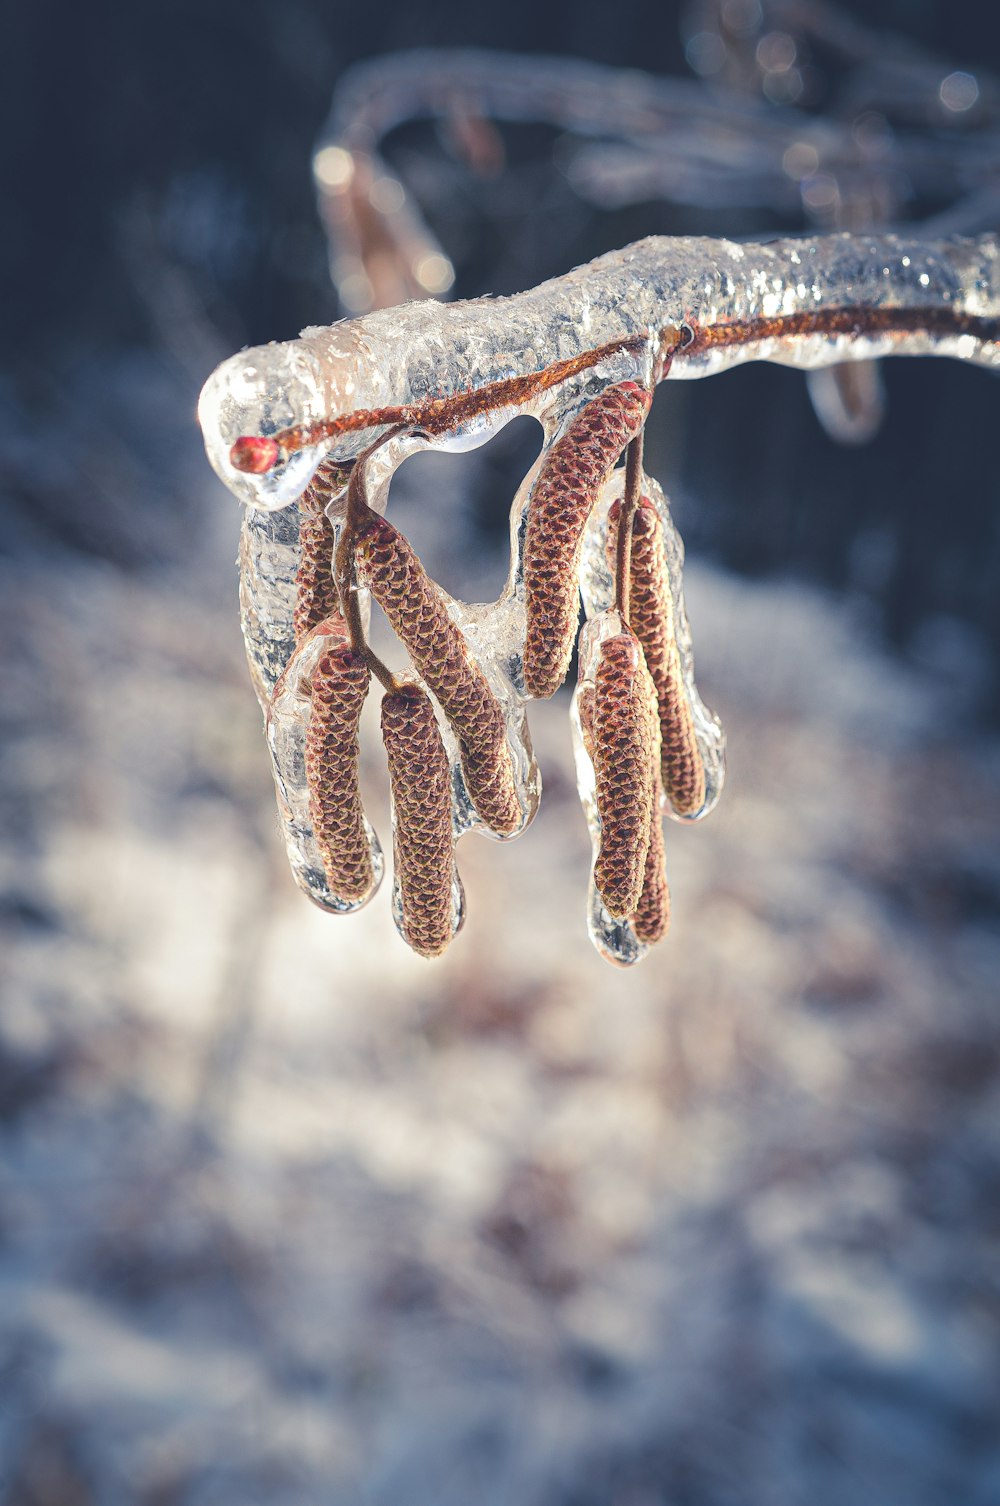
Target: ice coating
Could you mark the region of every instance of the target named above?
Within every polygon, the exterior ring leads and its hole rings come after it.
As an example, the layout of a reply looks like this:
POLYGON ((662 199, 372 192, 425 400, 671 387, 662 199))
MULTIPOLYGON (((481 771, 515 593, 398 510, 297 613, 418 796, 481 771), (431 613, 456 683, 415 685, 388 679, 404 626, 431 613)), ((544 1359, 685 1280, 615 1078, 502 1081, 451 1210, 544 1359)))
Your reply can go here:
POLYGON ((513 840, 532 822, 541 798, 541 776, 532 748, 525 705, 517 680, 523 636, 523 606, 517 598, 506 593, 496 604, 468 604, 446 596, 449 614, 464 635, 472 654, 503 708, 507 741, 512 759, 515 787, 522 813, 521 824, 509 835, 492 831, 480 818, 466 789, 461 769, 458 739, 447 723, 442 732, 453 763, 455 840, 468 831, 476 830, 495 841, 513 840))
POLYGON ((960 191, 990 180, 996 150, 997 82, 978 62, 976 112, 945 106, 941 84, 955 62, 866 24, 857 13, 846 23, 826 6, 767 0, 736 18, 717 2, 699 7, 696 28, 716 41, 708 88, 690 79, 654 76, 577 59, 461 48, 413 49, 356 63, 339 77, 317 148, 314 169, 320 193, 342 190, 348 173, 344 157, 360 149, 376 158, 382 139, 404 121, 430 117, 465 128, 454 145, 474 169, 482 165, 484 127, 495 121, 541 121, 586 140, 568 164, 572 178, 601 203, 625 204, 656 196, 682 203, 767 206, 786 214, 796 206, 811 167, 842 177, 845 190, 906 178, 918 197, 947 173, 960 191), (768 64, 758 41, 775 29, 805 50, 836 35, 841 64, 853 71, 839 83, 844 95, 904 127, 880 143, 876 160, 864 136, 852 133, 850 116, 820 115, 792 106, 790 97, 776 111, 766 89, 768 64), (801 170, 784 160, 789 146, 811 147, 801 170), (468 121, 478 127, 469 143, 468 121))
POLYGON ((392 817, 394 865, 392 908, 397 931, 414 949, 424 957, 440 956, 458 931, 464 918, 464 894, 455 859, 452 770, 432 701, 420 687, 405 682, 383 698, 381 717, 383 741, 389 765, 392 817))
POLYGON ((643 338, 656 348, 668 332, 685 332, 668 373, 673 378, 700 378, 753 359, 812 368, 891 355, 948 355, 994 367, 1000 363, 1000 244, 994 235, 934 244, 903 236, 841 235, 747 244, 701 238, 650 237, 519 295, 501 299, 483 298, 447 306, 423 300, 234 355, 211 376, 201 396, 199 415, 212 465, 240 500, 259 507, 275 508, 297 496, 326 452, 348 457, 362 446, 355 432, 336 428, 350 417, 389 407, 411 408, 532 373, 616 341, 643 338), (235 469, 231 449, 241 437, 269 436, 326 422, 333 427, 329 436, 286 458, 274 470, 258 476, 235 469))
POLYGON ((198 415, 210 464, 241 503, 266 510, 281 509, 300 495, 325 456, 327 445, 308 447, 262 471, 242 469, 233 463, 233 450, 242 438, 268 438, 291 426, 322 421, 330 412, 355 405, 356 372, 363 364, 363 353, 353 346, 353 331, 334 325, 317 349, 307 330, 299 340, 272 343, 242 352, 223 362, 206 382, 199 399, 198 415))
MULTIPOLYGON (((294 617, 298 587, 297 572, 300 555, 301 514, 295 504, 271 512, 249 507, 244 513, 239 549, 241 623, 251 680, 262 708, 266 712, 277 683, 292 658, 296 645, 294 617)), ((362 589, 358 591, 363 625, 367 628, 370 612, 369 594, 362 589)))
MULTIPOLYGON (((672 820, 685 824, 704 819, 715 807, 721 795, 725 778, 725 733, 718 718, 704 705, 695 682, 692 637, 685 606, 683 590, 683 544, 674 526, 667 499, 655 478, 643 476, 642 491, 656 506, 661 524, 674 610, 674 629, 680 657, 682 675, 705 773, 705 799, 700 809, 689 816, 675 812, 664 796, 661 807, 672 820)), ((589 620, 609 611, 614 601, 614 585, 607 558, 606 541, 610 506, 621 498, 624 487, 624 473, 616 472, 607 483, 587 534, 581 568, 581 590, 585 614, 589 620)))
MULTIPOLYGON (((908 219, 946 192, 952 203, 912 231, 925 239, 990 230, 997 224, 1000 88, 978 61, 975 76, 954 71, 954 60, 920 51, 913 43, 866 27, 856 15, 845 25, 822 2, 771 0, 739 7, 739 18, 723 0, 703 0, 681 26, 689 44, 688 61, 704 81, 652 76, 575 59, 447 48, 389 54, 352 66, 338 80, 313 161, 319 211, 328 235, 331 273, 345 311, 355 314, 449 291, 455 278, 451 262, 420 214, 417 202, 380 152, 386 135, 408 119, 436 118, 446 147, 473 175, 491 177, 503 168, 507 146, 498 122, 542 121, 559 131, 558 170, 580 197, 605 210, 653 200, 723 209, 770 208, 784 224, 801 219, 818 233, 875 231, 908 219), (788 60, 823 52, 837 33, 837 95, 844 109, 822 115, 791 105, 803 80, 797 66, 783 72, 788 60), (774 45, 786 52, 778 74, 772 71, 774 45), (774 109, 776 78, 783 108, 774 109)), ((875 361, 846 368, 858 379, 843 381, 837 368, 811 372, 809 391, 817 417, 835 441, 863 444, 877 431, 886 408, 875 361)), ((810 67, 813 95, 825 65, 814 55, 810 67)))
MULTIPOLYGON (((460 931, 465 919, 465 897, 462 882, 456 865, 454 864, 451 885, 451 932, 453 938, 460 931)), ((394 924, 401 937, 406 940, 402 888, 399 876, 394 874, 391 895, 391 910, 394 924)), ((394 810, 393 814, 394 832, 396 819, 394 810)))
POLYGON ((369 891, 359 899, 346 900, 332 892, 310 817, 310 793, 306 771, 306 737, 312 706, 308 679, 323 653, 348 641, 342 630, 329 632, 320 627, 304 641, 276 687, 267 707, 266 736, 271 757, 280 821, 291 868, 297 884, 314 902, 331 913, 344 914, 358 910, 377 892, 385 868, 379 840, 366 818, 364 824, 372 859, 373 879, 369 891))
MULTIPOLYGON (((833 236, 752 246, 695 239, 643 241, 516 297, 455 305, 411 304, 235 356, 205 384, 200 411, 212 464, 247 506, 241 545, 241 608, 251 674, 265 714, 283 829, 295 879, 318 904, 335 913, 359 908, 331 893, 310 822, 304 745, 311 707, 308 680, 325 640, 366 633, 366 593, 359 591, 350 496, 330 490, 326 510, 350 563, 338 597, 343 614, 359 595, 353 628, 334 619, 296 645, 295 618, 302 585, 299 496, 320 463, 328 458, 363 480, 363 510, 385 511, 395 469, 416 449, 474 449, 520 413, 535 415, 546 434, 542 453, 519 490, 511 509, 511 571, 498 601, 469 605, 440 592, 440 601, 500 704, 524 828, 534 816, 541 790, 525 714, 525 511, 541 467, 586 405, 614 385, 705 376, 746 360, 765 359, 814 369, 891 354, 941 354, 998 366, 998 244, 994 238, 930 245, 894 237, 833 236), (259 466, 273 451, 280 459, 269 471, 259 466)), ((698 698, 681 584, 683 552, 661 490, 648 477, 642 483, 662 522, 681 668, 707 781, 702 810, 675 819, 700 819, 717 803, 724 775, 724 740, 720 725, 698 698)), ((621 470, 607 482, 588 529, 579 579, 587 621, 581 640, 581 688, 591 687, 598 648, 606 635, 622 631, 605 544, 608 507, 625 489, 621 470)), ((601 954, 620 964, 633 963, 648 950, 628 920, 612 920, 592 885, 589 930, 601 954)), ((485 828, 466 791, 456 733, 438 714, 450 771, 454 838, 485 828)), ((599 826, 590 760, 579 731, 579 687, 573 709, 580 788, 592 835, 599 826)), ((377 839, 366 825, 373 855, 376 887, 383 868, 377 839)), ((462 896, 456 880, 452 926, 460 924, 462 896)))
MULTIPOLYGON (((818 229, 864 231, 901 220, 946 189, 956 198, 938 219, 944 233, 973 233, 996 223, 997 82, 978 64, 973 84, 974 106, 948 99, 946 80, 956 64, 866 26, 857 14, 844 26, 824 6, 771 0, 742 8, 739 19, 716 0, 687 18, 714 58, 705 83, 618 69, 576 59, 460 49, 421 49, 379 57, 348 68, 338 81, 313 161, 319 208, 331 241, 331 270, 345 308, 353 313, 447 290, 452 268, 399 177, 379 152, 386 135, 405 121, 429 117, 441 121, 449 148, 473 173, 491 175, 504 163, 505 141, 495 122, 543 121, 560 132, 559 167, 579 194, 604 209, 658 199, 686 205, 769 208, 788 224, 799 215, 818 229), (838 34, 838 96, 845 111, 822 115, 792 106, 793 91, 774 109, 768 38, 774 32, 801 57, 828 46, 831 30, 838 34), (869 131, 855 129, 862 108, 881 127, 875 152, 869 131)), ((696 51, 688 59, 700 72, 696 51)))
POLYGON ((599 953, 607 960, 621 966, 630 966, 642 959, 650 948, 637 937, 630 918, 616 919, 610 915, 595 882, 594 869, 600 852, 602 829, 598 808, 595 769, 584 735, 580 710, 582 694, 587 690, 593 692, 600 648, 604 641, 622 633, 625 627, 617 610, 611 609, 588 618, 579 634, 578 683, 573 696, 571 720, 578 789, 592 844, 592 854, 587 906, 588 935, 599 953))

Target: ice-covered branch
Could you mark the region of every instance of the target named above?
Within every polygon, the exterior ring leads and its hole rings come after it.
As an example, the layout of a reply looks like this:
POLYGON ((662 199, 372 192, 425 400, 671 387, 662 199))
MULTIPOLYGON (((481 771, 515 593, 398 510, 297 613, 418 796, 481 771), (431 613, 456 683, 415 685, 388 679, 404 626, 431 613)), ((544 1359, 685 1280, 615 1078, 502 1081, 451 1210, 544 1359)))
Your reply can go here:
POLYGON ((456 839, 472 828, 501 840, 516 836, 534 816, 541 790, 525 717, 525 700, 553 695, 568 671, 581 592, 586 614, 575 715, 580 786, 594 842, 588 929, 600 951, 615 962, 634 963, 665 931, 669 912, 659 817, 700 820, 718 799, 723 777, 723 733, 697 695, 681 582, 682 554, 662 492, 641 468, 641 434, 655 385, 667 378, 699 378, 753 359, 813 368, 898 354, 948 355, 987 366, 1000 366, 1000 247, 995 238, 938 243, 895 237, 837 235, 752 245, 697 239, 648 239, 514 297, 445 305, 424 300, 233 356, 207 381, 199 411, 213 466, 247 507, 241 550, 241 605, 251 673, 265 713, 282 821, 293 870, 304 890, 327 911, 343 914, 368 900, 382 876, 381 847, 363 812, 358 781, 357 719, 373 672, 386 688, 394 808, 395 914, 401 933, 418 950, 436 956, 462 922, 461 886, 453 856, 456 839), (397 466, 417 449, 475 449, 521 412, 536 416, 544 430, 544 448, 511 506, 511 576, 498 602, 473 607, 448 597, 427 575, 411 546, 382 515, 397 466), (410 659, 402 676, 376 658, 367 640, 368 594, 376 598, 410 659), (437 793, 425 828, 420 793, 425 776, 437 793), (426 767, 402 768, 406 748, 419 750, 426 767), (451 791, 450 836, 441 801, 451 791))
POLYGON ((550 413, 589 362, 639 341, 645 379, 704 377, 754 359, 808 368, 889 355, 944 354, 986 365, 1000 365, 1000 245, 996 237, 930 244, 906 237, 837 235, 753 245, 694 238, 649 238, 511 298, 479 299, 449 306, 424 301, 303 333, 299 339, 246 351, 223 364, 205 386, 199 410, 210 458, 220 476, 242 501, 258 507, 284 506, 299 494, 323 458, 355 455, 380 425, 399 424, 473 446, 518 412, 550 413), (272 442, 250 455, 233 447, 248 436, 272 442), (560 363, 569 363, 565 377, 548 381, 560 363))
POLYGON ((568 134, 560 146, 561 167, 580 195, 603 209, 657 198, 688 206, 770 209, 819 230, 888 228, 933 216, 942 233, 971 233, 995 226, 1000 199, 1000 83, 985 72, 967 73, 897 37, 885 37, 833 8, 810 0, 774 0, 738 8, 704 0, 688 9, 687 57, 706 83, 604 67, 580 60, 468 50, 421 50, 377 58, 350 69, 339 81, 313 160, 319 207, 330 241, 331 269, 345 311, 358 312, 449 290, 453 277, 450 260, 426 225, 406 183, 383 157, 383 142, 400 125, 424 118, 439 121, 454 152, 478 175, 494 176, 505 161, 499 123, 541 122, 568 134), (824 61, 836 70, 837 106, 821 115, 808 108, 824 69, 824 61))

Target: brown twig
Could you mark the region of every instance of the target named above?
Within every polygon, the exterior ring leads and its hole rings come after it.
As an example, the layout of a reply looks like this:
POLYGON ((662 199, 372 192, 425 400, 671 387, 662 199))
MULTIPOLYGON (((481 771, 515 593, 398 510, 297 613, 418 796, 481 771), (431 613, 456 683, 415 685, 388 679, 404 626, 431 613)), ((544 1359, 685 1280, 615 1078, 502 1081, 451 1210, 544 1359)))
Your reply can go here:
POLYGON ((367 465, 373 455, 401 431, 397 428, 379 438, 360 455, 352 471, 348 485, 346 512, 334 559, 334 574, 342 612, 348 628, 352 649, 365 660, 369 669, 386 691, 396 690, 398 682, 390 670, 371 648, 365 634, 357 588, 356 549, 358 531, 372 513, 367 500, 367 465))
POLYGON ((620 509, 615 561, 615 576, 616 606, 623 620, 627 624, 629 620, 631 571, 630 564, 634 515, 640 499, 643 470, 643 429, 630 443, 627 451, 625 484, 620 509))

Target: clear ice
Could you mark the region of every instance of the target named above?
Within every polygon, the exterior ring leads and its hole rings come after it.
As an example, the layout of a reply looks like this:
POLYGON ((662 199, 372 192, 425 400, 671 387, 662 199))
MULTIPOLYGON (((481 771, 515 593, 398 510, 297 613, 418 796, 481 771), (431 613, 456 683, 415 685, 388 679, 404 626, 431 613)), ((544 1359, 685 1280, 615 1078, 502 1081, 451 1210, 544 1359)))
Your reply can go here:
MULTIPOLYGON (((686 207, 771 210, 783 224, 801 221, 815 233, 876 231, 926 212, 949 188, 954 200, 913 231, 922 240, 995 228, 1000 200, 996 166, 1000 153, 1000 81, 979 67, 973 76, 914 44, 867 26, 857 14, 845 24, 826 3, 744 5, 736 28, 728 5, 712 0, 696 6, 683 22, 688 63, 704 80, 655 76, 574 59, 462 49, 426 49, 381 56, 349 68, 338 81, 312 161, 319 207, 329 237, 331 274, 345 311, 355 314, 421 297, 445 295, 454 281, 451 262, 381 150, 386 137, 404 122, 430 118, 441 123, 440 143, 463 163, 471 178, 496 175, 506 154, 499 122, 541 122, 559 132, 559 171, 582 199, 603 210, 658 200, 686 207), (830 64, 819 60, 836 32, 836 111, 819 114, 807 103, 800 61, 811 56, 814 81, 830 64)), ((885 404, 874 365, 864 377, 841 382, 836 372, 815 376, 808 384, 818 418, 835 440, 864 443, 880 426, 885 404)))
MULTIPOLYGON (((247 508, 240 551, 242 619, 253 681, 264 710, 285 837, 296 881, 320 904, 330 910, 355 909, 330 892, 310 826, 303 752, 309 704, 303 681, 316 651, 316 634, 296 647, 293 628, 299 525, 297 499, 322 461, 351 462, 383 433, 386 441, 365 461, 371 506, 384 511, 394 470, 415 449, 461 450, 482 445, 520 412, 535 415, 545 432, 542 454, 518 491, 511 511, 511 568, 507 587, 496 602, 472 605, 441 596, 503 707, 525 827, 537 809, 541 786, 527 727, 521 670, 525 620, 521 543, 531 489, 547 451, 587 400, 615 382, 700 378, 749 360, 767 360, 812 370, 891 355, 947 355, 985 366, 1000 367, 1000 247, 995 237, 932 244, 905 237, 836 235, 749 245, 703 239, 649 238, 517 296, 444 306, 420 301, 235 355, 219 367, 202 390, 199 412, 211 464, 247 508), (237 439, 339 420, 360 410, 376 410, 364 428, 338 432, 304 449, 290 448, 274 471, 252 476, 233 467, 229 452, 237 439), (419 416, 429 403, 473 393, 499 383, 480 408, 428 433, 419 416), (503 384, 577 358, 580 369, 560 380, 513 396, 503 384), (836 333, 795 327, 796 317, 853 311, 836 333), (905 310, 907 328, 866 329, 866 315, 879 310, 905 310), (589 352, 615 346, 591 362, 589 352)), ((676 606, 676 633, 707 779, 706 814, 718 799, 724 772, 724 735, 697 695, 681 584, 682 552, 661 489, 647 481, 663 523, 676 606)), ((609 502, 621 491, 621 473, 614 475, 592 522, 579 579, 590 624, 583 636, 583 669, 613 614, 611 583, 600 540, 609 502)), ((627 924, 611 922, 592 893, 590 931, 603 955, 628 964, 645 952, 627 924)), ((456 737, 442 716, 442 731, 452 764, 454 838, 483 827, 463 784, 456 737)), ((594 831, 592 775, 577 732, 581 797, 594 831)), ((455 875, 455 924, 461 923, 461 887, 455 875)), ((343 503, 335 497, 327 510, 336 527, 343 503)), ((371 832, 377 874, 382 856, 371 832)))

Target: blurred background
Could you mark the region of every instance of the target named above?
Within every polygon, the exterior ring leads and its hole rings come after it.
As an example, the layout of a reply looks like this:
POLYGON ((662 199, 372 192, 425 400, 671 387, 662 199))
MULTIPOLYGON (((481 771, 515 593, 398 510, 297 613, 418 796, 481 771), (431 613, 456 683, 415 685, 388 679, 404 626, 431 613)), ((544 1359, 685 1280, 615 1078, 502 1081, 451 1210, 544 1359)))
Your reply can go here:
MULTIPOLYGON (((351 64, 392 50, 459 45, 566 56, 686 78, 848 123, 877 112, 830 36, 770 50, 812 7, 630 5, 388 6, 111 4, 22 6, 5 22, 3 364, 0 374, 0 578, 3 855, 0 864, 0 1499, 12 1506, 467 1506, 991 1506, 1000 1501, 1000 1023, 1000 673, 1000 539, 992 448, 996 379, 948 360, 886 362, 886 420, 870 445, 837 446, 818 424, 799 374, 762 365, 659 392, 648 453, 689 546, 688 597, 701 690, 729 729, 730 786, 704 828, 667 830, 674 933, 634 972, 615 972, 589 950, 584 921, 588 845, 573 783, 565 692, 531 714, 546 791, 536 825, 509 847, 471 838, 459 851, 470 919, 444 960, 421 962, 394 935, 385 894, 344 923, 321 916, 293 887, 279 842, 259 717, 242 661, 234 564, 240 512, 207 468, 193 414, 200 383, 231 352, 338 316, 309 168, 335 83, 351 64), (741 76, 704 43, 720 15, 736 55, 785 63, 741 76)), ((769 235, 809 224, 800 208, 641 200, 598 214, 566 171, 566 133, 544 124, 503 125, 504 170, 477 174, 433 121, 387 134, 384 152, 455 264, 457 295, 514 291, 646 233, 769 235)), ((538 441, 526 420, 474 455, 408 461, 393 489, 393 515, 449 591, 487 600, 504 582, 507 508, 538 441)), ((1000 23, 975 0, 857 0, 834 15, 895 33, 875 49, 876 65, 924 49, 940 77, 973 76, 983 117, 919 119, 928 141, 991 151, 1000 23)), ((387 805, 377 731, 368 725, 365 798, 384 835, 387 805)), ((899 220, 948 212, 902 182, 899 220)))

